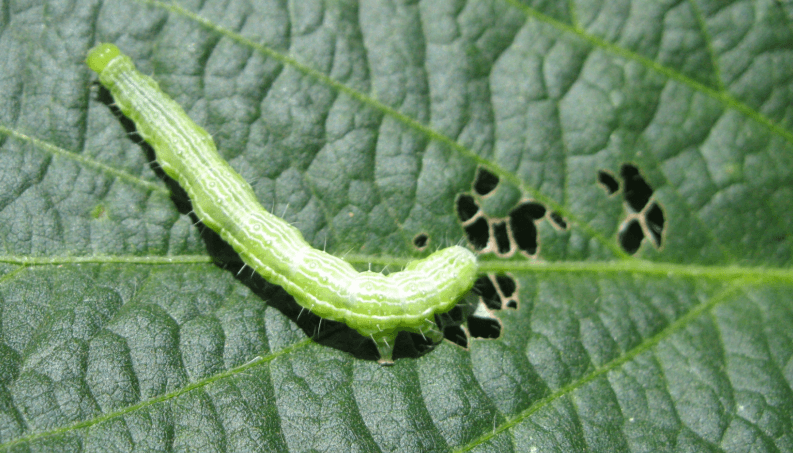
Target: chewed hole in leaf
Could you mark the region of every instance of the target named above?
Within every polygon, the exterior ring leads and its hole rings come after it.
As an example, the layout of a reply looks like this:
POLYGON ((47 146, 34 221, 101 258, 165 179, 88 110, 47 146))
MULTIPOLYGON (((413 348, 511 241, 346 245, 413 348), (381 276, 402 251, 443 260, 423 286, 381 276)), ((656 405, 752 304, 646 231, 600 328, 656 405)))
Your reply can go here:
POLYGON ((662 244, 663 231, 665 222, 665 217, 663 211, 657 203, 653 202, 650 206, 646 213, 646 217, 645 217, 647 226, 652 239, 655 245, 660 248, 662 244))
POLYGON ((482 250, 487 246, 489 239, 489 229, 487 221, 483 218, 479 218, 471 224, 464 227, 467 236, 470 243, 478 250, 482 250))
POLYGON ((458 325, 453 325, 455 326, 450 326, 443 329, 443 334, 445 338, 454 343, 464 348, 468 348, 468 337, 462 327, 458 325))
POLYGON ((506 275, 500 275, 496 277, 496 281, 500 290, 504 297, 512 297, 515 293, 517 286, 513 278, 506 275))
POLYGON ((558 212, 554 211, 549 214, 549 217, 553 224, 557 226, 559 229, 566 230, 568 226, 568 225, 565 219, 558 212))
POLYGON ((604 170, 599 170, 597 178, 598 179, 598 183, 602 185, 609 195, 616 193, 619 189, 619 183, 615 177, 610 173, 604 170))
POLYGON ((621 168, 620 173, 625 185, 624 195, 626 201, 635 212, 640 212, 647 204, 654 191, 641 175, 637 167, 629 164, 624 164, 621 168))
POLYGON ((510 212, 510 225, 514 239, 518 248, 529 255, 536 255, 538 247, 538 231, 535 222, 545 216, 547 210, 542 204, 535 202, 524 202, 510 212))
POLYGON ((623 228, 619 233, 619 241, 622 248, 629 254, 635 254, 638 250, 644 237, 644 234, 640 222, 636 219, 631 219, 623 228))
POLYGON ((524 202, 511 211, 510 217, 518 221, 533 221, 542 219, 546 213, 546 209, 542 204, 535 202, 524 202))
POLYGON ((510 244, 509 235, 506 222, 494 222, 493 229, 494 238, 495 240, 498 253, 504 255, 509 253, 511 249, 510 244))
MULTIPOLYGON (((635 165, 625 163, 621 166, 620 172, 624 185, 624 197, 628 216, 619 231, 618 238, 621 247, 630 254, 635 254, 639 249, 644 238, 649 238, 656 248, 661 248, 662 244, 666 218, 663 210, 658 202, 653 199, 654 192, 635 165)), ((610 194, 617 191, 620 185, 607 170, 598 170, 598 182, 605 187, 610 194)))
POLYGON ((485 318, 474 316, 468 318, 467 324, 470 334, 473 338, 479 338, 494 339, 499 337, 501 333, 501 324, 497 319, 491 318, 485 318))
POLYGON ((466 316, 466 311, 470 309, 466 304, 462 303, 457 305, 453 309, 446 313, 446 314, 453 322, 458 323, 462 323, 466 316))
POLYGON ((475 283, 472 291, 480 297, 483 304, 483 308, 490 310, 500 310, 506 308, 517 308, 517 300, 514 299, 517 295, 517 285, 514 279, 508 275, 499 275, 493 276, 485 275, 478 278, 475 283))
POLYGON ((428 243, 428 238, 427 234, 422 233, 414 237, 413 242, 414 246, 418 249, 421 250, 425 249, 428 243))
POLYGON ((482 276, 476 280, 473 291, 478 294, 479 294, 486 306, 491 309, 500 309, 502 305, 500 297, 494 284, 487 276, 482 276))
POLYGON ((486 298, 490 300, 486 303, 483 297, 473 307, 470 303, 466 305, 469 311, 466 323, 469 335, 473 338, 495 339, 501 335, 502 327, 501 322, 493 312, 493 309, 502 309, 502 304, 497 299, 501 297, 492 284, 492 279, 485 277, 482 281, 477 283, 490 295, 486 298), (488 303, 493 307, 489 308, 488 303))
POLYGON ((473 197, 467 194, 463 194, 458 197, 457 202, 457 212, 459 220, 464 223, 471 219, 479 212, 479 208, 476 203, 473 197))
POLYGON ((491 192, 495 189, 499 182, 499 178, 495 175, 485 169, 480 167, 478 170, 475 182, 473 188, 476 193, 482 196, 486 195, 491 192))
POLYGON ((533 221, 518 223, 514 218, 511 219, 512 223, 513 236, 515 240, 517 247, 529 255, 534 255, 537 253, 538 245, 538 233, 536 225, 533 221))

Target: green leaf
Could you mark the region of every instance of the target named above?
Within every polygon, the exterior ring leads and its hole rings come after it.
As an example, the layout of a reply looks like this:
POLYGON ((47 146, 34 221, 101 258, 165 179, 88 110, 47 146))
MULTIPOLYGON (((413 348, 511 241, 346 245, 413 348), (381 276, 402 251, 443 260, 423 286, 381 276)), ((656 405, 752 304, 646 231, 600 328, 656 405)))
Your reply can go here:
POLYGON ((0 24, 0 451, 793 451, 793 216, 793 10, 788 2, 522 2, 517 0, 347 1, 34 1, 3 4, 0 24), (281 289, 234 271, 234 258, 221 242, 194 225, 182 194, 160 178, 151 153, 114 109, 83 61, 89 48, 101 41, 114 42, 214 136, 223 154, 253 186, 262 204, 296 225, 314 246, 347 258, 357 266, 396 269, 412 258, 469 238, 459 210, 461 196, 470 197, 477 217, 495 229, 522 202, 536 203, 523 220, 506 228, 506 250, 480 253, 482 275, 513 278, 517 309, 495 310, 502 331, 498 339, 470 338, 468 350, 447 341, 421 355, 406 345, 393 368, 377 365, 368 341, 303 313, 281 289), (473 183, 486 170, 500 181, 490 196, 475 192, 473 183), (536 227, 537 251, 520 252, 514 240, 536 227), (611 177, 620 187, 611 195, 602 182, 611 177), (424 234, 428 249, 418 250, 413 239, 424 234), (631 221, 642 239, 625 233, 631 221), (641 199, 641 182, 653 192, 641 199))

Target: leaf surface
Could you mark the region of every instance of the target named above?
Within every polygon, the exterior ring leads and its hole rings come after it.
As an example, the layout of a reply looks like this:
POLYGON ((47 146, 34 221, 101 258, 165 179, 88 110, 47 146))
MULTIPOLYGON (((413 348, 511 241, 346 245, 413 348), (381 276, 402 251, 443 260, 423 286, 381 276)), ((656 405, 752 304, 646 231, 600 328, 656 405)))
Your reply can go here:
POLYGON ((791 269, 793 190, 793 9, 786 2, 522 2, 517 0, 441 1, 220 1, 192 2, 56 0, 8 3, 0 22, 0 451, 760 451, 793 451, 793 273, 791 269), (357 267, 394 270, 436 248, 483 239, 481 274, 514 282, 516 309, 495 310, 501 333, 497 339, 471 338, 467 350, 447 340, 430 352, 412 351, 408 337, 394 367, 379 367, 371 344, 344 328, 305 315, 283 291, 243 272, 223 241, 194 225, 183 193, 152 164, 153 156, 84 64, 85 53, 98 42, 114 42, 212 134, 225 158, 252 184, 263 206, 297 226, 314 246, 345 257, 357 267), (476 191, 483 173, 498 181, 487 195, 476 191), (460 200, 470 200, 471 219, 465 218, 460 200), (533 252, 518 249, 535 238, 533 252), (471 233, 478 218, 486 227, 471 233))

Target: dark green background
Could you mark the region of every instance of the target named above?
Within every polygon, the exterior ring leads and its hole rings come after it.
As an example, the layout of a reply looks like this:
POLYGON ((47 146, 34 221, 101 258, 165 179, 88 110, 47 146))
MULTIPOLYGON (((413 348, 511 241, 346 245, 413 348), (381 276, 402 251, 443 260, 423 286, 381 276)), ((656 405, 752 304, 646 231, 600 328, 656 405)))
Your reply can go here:
POLYGON ((0 6, 0 451, 521 451, 660 451, 793 452, 793 273, 791 269, 793 185, 793 5, 783 1, 397 1, 182 1, 176 4, 125 0, 5 1, 0 6), (540 221, 537 257, 481 255, 483 271, 511 274, 519 285, 520 308, 495 312, 504 324, 499 340, 472 340, 468 351, 447 341, 423 356, 402 358, 388 369, 366 358, 367 346, 312 342, 280 292, 249 285, 211 260, 218 257, 148 163, 151 158, 113 113, 83 61, 89 48, 101 41, 114 42, 214 136, 222 153, 254 187, 263 204, 296 225, 313 245, 349 259, 364 270, 369 262, 394 270, 417 255, 412 238, 426 232, 430 250, 462 241, 465 235, 454 210, 455 197, 470 190, 478 165, 488 167, 516 191, 562 213, 570 226, 565 232, 540 221), (597 183, 598 169, 616 173, 624 162, 638 166, 667 217, 663 248, 644 242, 635 257, 621 252, 616 235, 628 212, 620 194, 610 196, 597 183))

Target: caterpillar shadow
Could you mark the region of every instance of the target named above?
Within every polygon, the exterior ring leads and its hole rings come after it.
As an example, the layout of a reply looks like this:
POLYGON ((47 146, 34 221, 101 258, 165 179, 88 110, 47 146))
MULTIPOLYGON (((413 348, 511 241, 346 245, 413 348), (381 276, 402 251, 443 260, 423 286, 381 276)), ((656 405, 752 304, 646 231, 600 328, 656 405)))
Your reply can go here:
MULTIPOLYGON (((293 321, 304 333, 319 344, 345 352, 359 359, 375 361, 379 360, 379 353, 371 338, 365 337, 343 323, 322 318, 297 303, 294 298, 279 286, 272 284, 245 264, 237 253, 214 231, 203 225, 191 212, 191 217, 200 229, 200 234, 206 245, 208 252, 217 266, 234 274, 235 279, 246 286, 258 297, 293 321)), ((431 351, 438 345, 421 335, 403 331, 398 334, 393 355, 394 360, 405 358, 417 358, 431 351)), ((436 323, 441 326, 458 325, 457 316, 444 315, 436 316, 436 323)), ((458 305, 451 313, 461 312, 458 305)))
MULTIPOLYGON (((152 170, 169 188, 174 205, 181 214, 189 216, 199 230, 200 235, 215 265, 233 274, 238 281, 248 287, 255 295, 290 319, 308 336, 319 344, 348 353, 359 359, 375 361, 379 359, 379 354, 372 339, 363 336, 343 323, 322 318, 297 304, 294 298, 280 287, 270 283, 244 264, 238 253, 214 231, 203 224, 193 212, 191 202, 185 190, 173 179, 164 172, 156 160, 156 153, 138 132, 134 122, 124 115, 115 103, 111 93, 99 83, 95 82, 99 87, 97 99, 108 107, 127 133, 130 140, 140 146, 145 154, 152 170)), ((417 358, 433 350, 438 345, 423 336, 403 331, 398 334, 393 355, 393 359, 408 358, 417 358)), ((436 317, 436 323, 443 327, 455 325, 457 316, 441 315, 436 317)), ((461 344, 453 339, 454 343, 461 344)))

